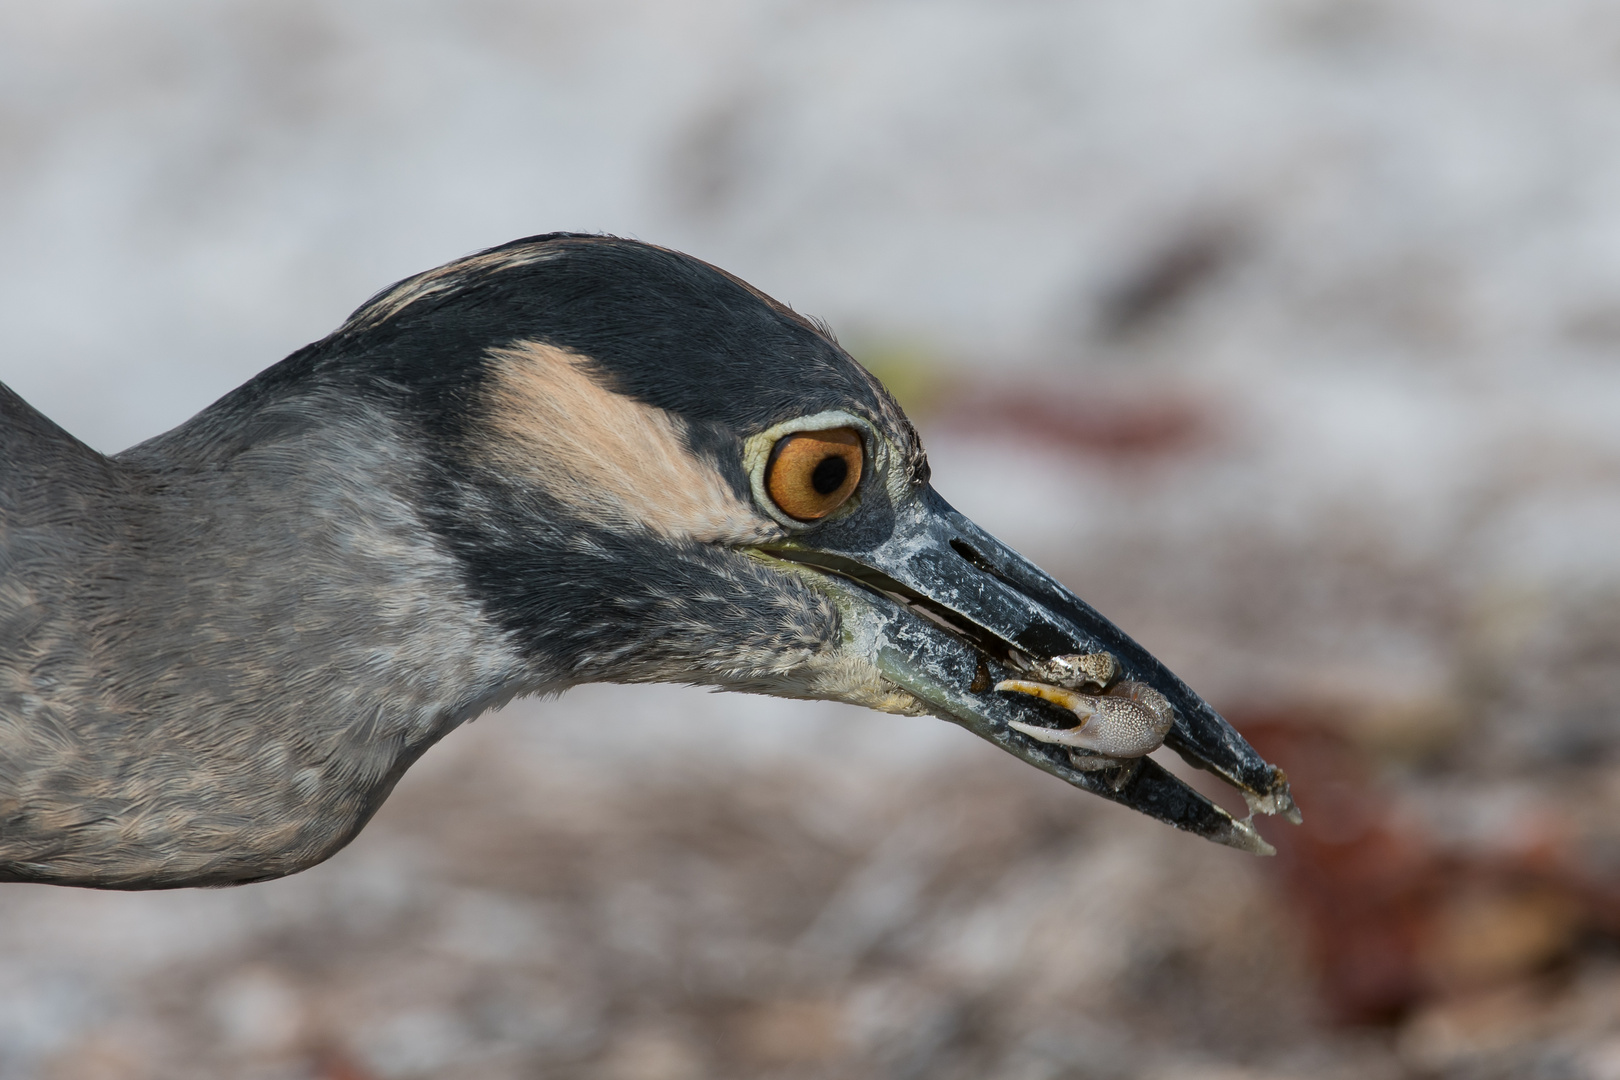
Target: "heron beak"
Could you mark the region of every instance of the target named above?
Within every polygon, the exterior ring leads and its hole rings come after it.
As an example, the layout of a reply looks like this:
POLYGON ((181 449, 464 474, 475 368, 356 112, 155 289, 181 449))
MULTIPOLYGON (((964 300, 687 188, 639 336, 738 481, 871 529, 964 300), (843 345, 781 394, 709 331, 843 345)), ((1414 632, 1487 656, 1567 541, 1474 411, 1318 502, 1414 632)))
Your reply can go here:
POLYGON ((1228 722, 1140 645, 1038 567, 972 523, 930 489, 855 527, 831 527, 765 548, 766 555, 818 571, 862 616, 861 642, 885 676, 925 703, 928 709, 1071 784, 1211 840, 1257 854, 1274 853, 1252 824, 1253 813, 1279 814, 1296 824, 1301 820, 1283 771, 1263 760, 1228 722), (1237 820, 1148 757, 1091 759, 1065 745, 1026 733, 1050 729, 1063 714, 1027 691, 1032 667, 1057 655, 1110 653, 1123 680, 1156 690, 1175 713, 1163 742, 1189 763, 1214 774, 1243 793, 1250 815, 1237 820), (1023 693, 995 689, 1006 681, 1024 681, 1023 693))

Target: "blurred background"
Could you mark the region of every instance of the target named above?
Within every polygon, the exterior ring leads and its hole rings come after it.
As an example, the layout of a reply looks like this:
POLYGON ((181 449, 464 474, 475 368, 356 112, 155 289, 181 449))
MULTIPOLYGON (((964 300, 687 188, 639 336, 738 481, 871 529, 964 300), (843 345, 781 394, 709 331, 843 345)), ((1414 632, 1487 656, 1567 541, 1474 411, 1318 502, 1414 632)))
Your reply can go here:
POLYGON ((1170 664, 1292 775, 1307 825, 1262 824, 1282 854, 1262 861, 1209 845, 1062 785, 939 721, 668 688, 589 688, 478 720, 429 753, 353 847, 303 876, 229 891, 131 895, 0 885, 0 1078, 582 1078, 664 1080, 746 1077, 1267 1080, 1295 1077, 1620 1077, 1620 7, 1597 0, 268 0, 55 0, 0 4, 0 378, 87 442, 110 453, 168 428, 337 322, 390 281, 485 246, 553 229, 606 230, 694 252, 830 323, 920 422, 944 497, 1068 582, 1170 664))

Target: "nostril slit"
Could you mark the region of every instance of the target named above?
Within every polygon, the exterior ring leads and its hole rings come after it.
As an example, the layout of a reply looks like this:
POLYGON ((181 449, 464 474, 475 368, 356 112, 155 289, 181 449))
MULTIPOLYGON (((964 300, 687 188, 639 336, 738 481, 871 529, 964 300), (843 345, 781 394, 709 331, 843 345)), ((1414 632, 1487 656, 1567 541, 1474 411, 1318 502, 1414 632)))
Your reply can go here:
POLYGON ((998 570, 975 549, 960 539, 953 539, 949 542, 951 548, 972 565, 981 570, 999 577, 1001 576, 998 570))
POLYGON ((951 548, 960 556, 976 568, 1001 582, 1014 588, 1019 588, 1011 579, 972 546, 959 539, 952 539, 949 543, 951 548))
POLYGON ((958 539, 949 540, 950 547, 966 560, 977 565, 983 562, 982 557, 973 547, 958 539))

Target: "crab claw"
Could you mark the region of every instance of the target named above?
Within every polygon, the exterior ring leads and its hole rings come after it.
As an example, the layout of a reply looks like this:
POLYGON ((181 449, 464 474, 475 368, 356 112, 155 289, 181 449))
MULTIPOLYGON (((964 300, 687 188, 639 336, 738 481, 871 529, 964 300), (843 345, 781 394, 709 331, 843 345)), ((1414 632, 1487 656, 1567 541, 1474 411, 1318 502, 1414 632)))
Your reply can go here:
POLYGON ((1123 681, 1106 694, 1092 695, 1040 682, 1012 679, 996 683, 994 690, 1031 695, 1071 711, 1083 721, 1079 726, 1065 729, 1046 728, 1020 721, 1009 721, 1009 726, 1041 742, 1066 746, 1094 752, 1109 758, 1139 758, 1159 748, 1175 722, 1174 711, 1165 697, 1141 682, 1123 681))

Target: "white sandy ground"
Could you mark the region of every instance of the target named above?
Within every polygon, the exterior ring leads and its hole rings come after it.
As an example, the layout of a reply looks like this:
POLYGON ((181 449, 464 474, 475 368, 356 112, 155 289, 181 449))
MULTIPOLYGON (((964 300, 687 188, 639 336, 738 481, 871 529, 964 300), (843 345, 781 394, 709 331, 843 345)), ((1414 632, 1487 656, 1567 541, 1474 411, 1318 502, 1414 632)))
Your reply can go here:
MULTIPOLYGON (((857 353, 1012 391, 1027 383, 1104 401, 1176 396, 1204 411, 1210 436, 1179 456, 1128 465, 925 419, 938 488, 970 515, 1061 575, 1218 703, 1302 699, 1438 714, 1466 702, 1468 734, 1434 816, 1488 821, 1502 791, 1549 800, 1573 758, 1603 763, 1620 697, 1620 182, 1620 9, 1578 0, 1111 0, 1107 2, 226 2, 64 2, 0 7, 0 378, 96 447, 113 451, 169 427, 337 321, 388 281, 482 246, 549 229, 608 230, 694 251, 833 324, 857 353), (1208 275, 1131 327, 1110 324, 1110 298, 1173 250, 1206 241, 1216 253, 1208 275)), ((937 722, 664 688, 590 688, 478 722, 429 756, 354 848, 301 878, 229 892, 126 896, 0 888, 0 1077, 874 1076, 1273 1078, 1481 1073, 1490 1041, 1421 1017, 1395 1038, 1321 1027, 1287 913, 1255 865, 1064 789, 937 722)), ((1620 1077, 1620 974, 1594 955, 1569 999, 1583 1020, 1509 1037, 1547 1076, 1620 1077)))

